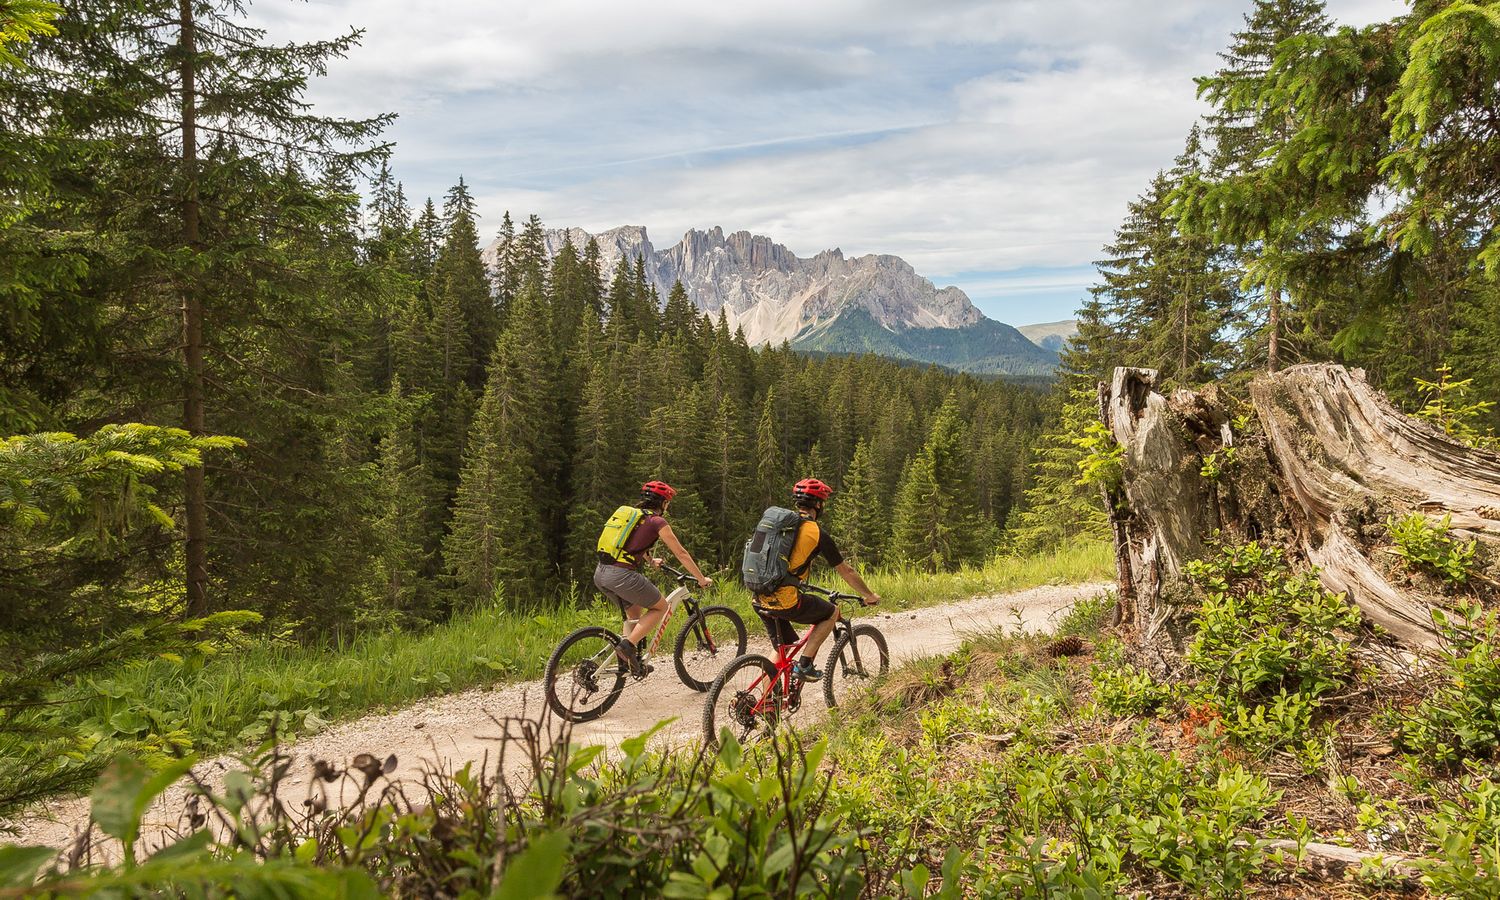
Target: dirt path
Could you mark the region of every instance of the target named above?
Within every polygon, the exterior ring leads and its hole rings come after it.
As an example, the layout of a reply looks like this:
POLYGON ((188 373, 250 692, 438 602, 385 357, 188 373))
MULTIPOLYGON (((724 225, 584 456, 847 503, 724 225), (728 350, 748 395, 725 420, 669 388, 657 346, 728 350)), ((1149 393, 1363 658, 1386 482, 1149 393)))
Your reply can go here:
MULTIPOLYGON (((343 764, 358 753, 370 753, 381 759, 393 753, 399 762, 393 778, 409 778, 432 766, 456 767, 494 752, 499 731, 493 720, 539 712, 545 704, 539 680, 433 698, 392 713, 371 715, 337 725, 286 748, 293 756, 292 774, 279 793, 295 808, 305 798, 312 760, 325 759, 343 764)), ((950 652, 960 644, 966 634, 997 629, 1050 630, 1073 602, 1112 587, 1105 584, 1047 586, 923 609, 867 616, 887 637, 894 667, 918 658, 950 652)), ((645 731, 664 719, 678 717, 654 739, 671 744, 686 744, 701 736, 702 696, 679 682, 669 661, 656 660, 656 670, 646 681, 631 685, 615 707, 603 719, 574 727, 574 743, 616 746, 622 740, 645 731)), ((41 815, 21 820, 18 842, 65 846, 89 819, 86 797, 53 802, 41 815)), ((148 829, 172 826, 187 795, 181 787, 167 791, 148 816, 148 829)), ((224 772, 237 766, 232 756, 225 756, 198 764, 195 772, 210 784, 220 787, 224 772)), ((769 643, 758 621, 750 621, 750 652, 769 652, 769 643)), ((799 715, 803 723, 814 721, 823 704, 808 703, 799 715)))

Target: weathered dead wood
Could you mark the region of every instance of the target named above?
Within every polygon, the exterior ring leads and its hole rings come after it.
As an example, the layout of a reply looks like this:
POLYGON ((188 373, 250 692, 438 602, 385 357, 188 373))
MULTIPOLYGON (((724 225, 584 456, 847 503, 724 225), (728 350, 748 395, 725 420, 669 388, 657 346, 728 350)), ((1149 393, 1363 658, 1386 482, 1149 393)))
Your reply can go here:
POLYGON ((1135 628, 1140 645, 1166 666, 1181 648, 1182 566, 1216 540, 1271 539, 1318 568, 1325 587, 1342 592, 1401 643, 1418 648, 1435 642, 1432 607, 1450 601, 1422 580, 1410 576, 1403 563, 1376 552, 1386 539, 1385 518, 1417 510, 1436 518, 1449 514, 1454 531, 1500 551, 1500 455, 1459 444, 1428 423, 1402 414, 1364 380, 1363 373, 1331 365, 1303 365, 1258 378, 1250 388, 1254 427, 1238 439, 1231 431, 1229 415, 1216 391, 1159 393, 1154 370, 1119 368, 1101 399, 1101 416, 1123 448, 1124 481, 1111 492, 1114 518, 1124 621, 1135 628), (1219 478, 1205 476, 1204 461, 1217 452, 1219 478))
MULTIPOLYGON (((1421 872, 1413 858, 1398 854, 1368 852, 1326 843, 1308 842, 1301 847, 1300 865, 1316 878, 1326 881, 1341 881, 1351 872, 1358 872, 1367 863, 1379 864, 1388 875, 1414 888, 1419 882, 1421 872)), ((1299 849, 1296 841, 1280 839, 1263 842, 1262 846, 1267 850, 1280 851, 1290 856, 1297 856, 1299 849)))

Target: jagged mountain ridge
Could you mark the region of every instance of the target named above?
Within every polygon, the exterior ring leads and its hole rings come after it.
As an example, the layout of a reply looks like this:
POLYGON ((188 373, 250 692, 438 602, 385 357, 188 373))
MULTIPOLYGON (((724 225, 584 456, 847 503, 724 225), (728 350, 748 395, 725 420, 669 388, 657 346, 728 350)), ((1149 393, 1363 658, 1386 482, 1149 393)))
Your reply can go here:
MULTIPOLYGON (((547 230, 548 255, 555 255, 568 240, 581 250, 591 237, 597 241, 607 278, 620 259, 642 258, 646 275, 663 298, 679 279, 696 307, 714 316, 723 309, 731 327, 740 327, 753 345, 790 341, 794 347, 835 352, 867 352, 940 364, 969 371, 1026 374, 1051 372, 1057 355, 1028 342, 1009 326, 986 318, 958 287, 938 288, 899 256, 873 254, 851 258, 834 248, 803 259, 772 239, 742 230, 727 234, 719 227, 689 230, 676 245, 657 250, 643 226, 624 226, 593 234, 577 228, 547 230)), ((486 250, 487 262, 494 259, 496 243, 486 250)))

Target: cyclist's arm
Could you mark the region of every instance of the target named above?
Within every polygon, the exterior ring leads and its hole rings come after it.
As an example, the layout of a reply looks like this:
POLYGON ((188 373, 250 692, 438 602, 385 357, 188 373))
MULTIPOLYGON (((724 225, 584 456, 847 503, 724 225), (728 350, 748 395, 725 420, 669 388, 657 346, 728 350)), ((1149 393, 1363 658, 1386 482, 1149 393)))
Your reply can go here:
POLYGON ((836 572, 842 577, 845 582, 864 598, 865 605, 877 605, 881 598, 870 589, 856 570, 846 562, 841 562, 834 567, 836 572))
POLYGON ((691 556, 676 537, 669 525, 664 525, 659 534, 659 538, 673 554, 687 572, 696 578, 700 586, 707 587, 712 581, 705 577, 691 556))

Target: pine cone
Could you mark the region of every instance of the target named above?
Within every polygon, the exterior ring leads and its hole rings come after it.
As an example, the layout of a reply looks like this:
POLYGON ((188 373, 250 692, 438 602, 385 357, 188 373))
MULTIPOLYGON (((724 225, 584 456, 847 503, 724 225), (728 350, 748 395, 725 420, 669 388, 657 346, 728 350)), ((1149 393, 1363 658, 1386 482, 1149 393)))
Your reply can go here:
POLYGON ((1082 655, 1086 649, 1084 641, 1076 636, 1068 636, 1052 641, 1046 649, 1047 656, 1053 658, 1082 655))

